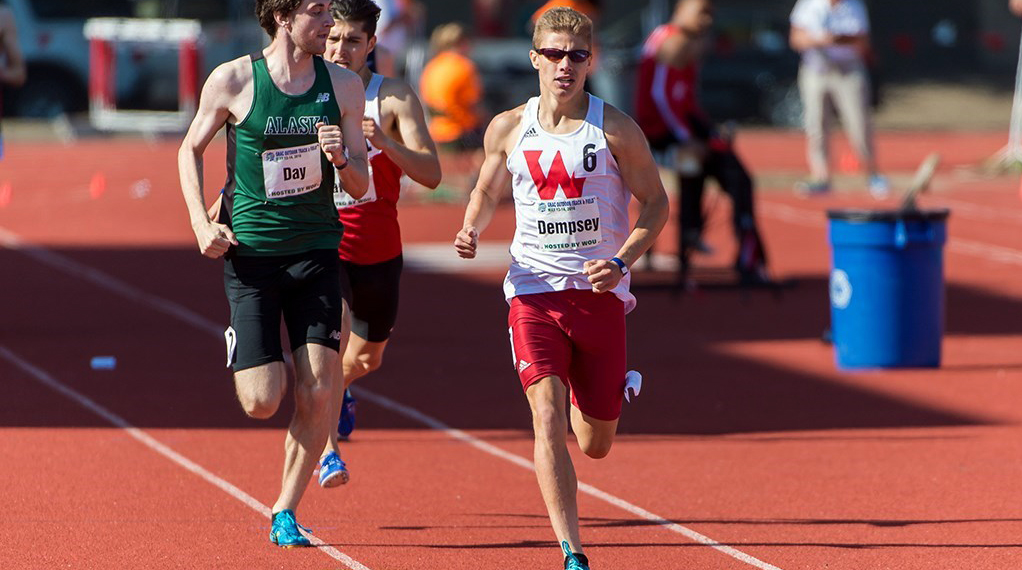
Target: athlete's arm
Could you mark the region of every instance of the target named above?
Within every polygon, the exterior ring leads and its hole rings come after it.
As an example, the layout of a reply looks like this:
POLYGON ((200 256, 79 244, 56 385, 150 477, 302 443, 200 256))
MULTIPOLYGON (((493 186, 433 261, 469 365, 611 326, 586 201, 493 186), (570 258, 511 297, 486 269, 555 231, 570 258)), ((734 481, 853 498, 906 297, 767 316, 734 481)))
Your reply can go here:
MULTIPOLYGON (((660 179, 658 169, 653 159, 643 133, 631 118, 610 105, 606 105, 604 126, 609 148, 617 161, 625 187, 629 189, 640 205, 640 210, 635 226, 616 256, 629 267, 653 244, 668 219, 668 199, 660 179)), ((586 262, 584 271, 596 292, 604 292, 613 289, 623 277, 621 269, 610 260, 592 260, 586 262)))
POLYGON ((463 227, 458 233, 455 240, 455 249, 462 258, 470 259, 475 257, 479 234, 488 226, 501 197, 510 185, 511 177, 506 165, 508 150, 507 146, 513 134, 518 131, 522 113, 522 107, 502 113, 493 119, 487 128, 484 138, 484 149, 485 155, 477 183, 470 196, 464 219, 463 227))
POLYGON ((330 151, 325 144, 324 151, 337 170, 341 187, 354 198, 360 198, 368 191, 369 181, 367 151, 362 130, 362 119, 364 114, 365 100, 364 86, 361 79, 358 75, 335 64, 327 64, 341 115, 341 126, 327 125, 319 129, 320 143, 324 143, 324 134, 329 140, 330 151), (352 144, 343 145, 343 141, 358 141, 352 144))
POLYGON ((816 48, 826 47, 833 44, 832 36, 826 34, 819 36, 815 36, 806 29, 792 24, 790 31, 789 44, 794 51, 801 52, 816 48))
POLYGON ((704 49, 704 42, 702 38, 694 37, 683 31, 671 34, 664 39, 657 50, 656 59, 659 63, 678 69, 683 69, 700 58, 704 49))
POLYGON ((839 45, 853 46, 860 54, 864 55, 870 51, 870 42, 868 34, 844 35, 837 35, 826 33, 817 36, 810 33, 807 29, 792 25, 790 30, 789 43, 793 50, 801 52, 816 48, 822 48, 839 45))
POLYGON ((363 131, 365 136, 375 147, 380 149, 406 174, 413 180, 431 189, 436 188, 441 180, 441 171, 435 144, 429 135, 421 103, 410 87, 405 82, 392 79, 385 79, 381 91, 386 88, 386 97, 381 93, 381 115, 394 114, 396 126, 401 143, 385 133, 383 128, 372 120, 367 118, 363 120, 363 131))
POLYGON ((12 13, 9 8, 0 6, 0 61, 3 65, 0 69, 0 82, 16 87, 23 85, 26 79, 26 66, 18 42, 15 21, 12 13))
POLYGON ((210 75, 202 89, 196 114, 185 136, 178 153, 178 164, 181 188, 200 251, 204 255, 211 258, 218 258, 226 252, 230 245, 238 243, 231 229, 225 225, 211 221, 205 206, 202 187, 203 179, 203 153, 212 139, 232 115, 231 104, 241 92, 245 80, 239 74, 239 60, 217 66, 210 75))

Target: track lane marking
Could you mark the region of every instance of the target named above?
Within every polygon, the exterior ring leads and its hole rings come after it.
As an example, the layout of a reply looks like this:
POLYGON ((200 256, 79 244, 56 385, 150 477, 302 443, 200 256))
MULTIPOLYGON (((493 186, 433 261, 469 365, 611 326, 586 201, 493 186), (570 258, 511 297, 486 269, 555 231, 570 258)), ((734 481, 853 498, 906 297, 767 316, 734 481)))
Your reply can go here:
MULTIPOLYGON (((473 447, 483 452, 505 460, 520 467, 535 472, 535 464, 525 458, 502 449, 464 431, 451 427, 436 419, 408 406, 399 403, 385 396, 374 393, 354 384, 351 389, 359 397, 425 425, 450 437, 473 447)), ((695 542, 705 545, 749 565, 762 570, 782 570, 777 567, 684 526, 664 518, 629 502, 586 483, 578 480, 578 489, 584 493, 610 504, 638 517, 654 523, 668 530, 684 536, 695 542)))
MULTIPOLYGON (((146 292, 99 270, 38 246, 26 244, 17 236, 0 226, 0 244, 14 251, 20 252, 54 269, 82 278, 111 291, 215 335, 219 341, 222 337, 222 327, 185 307, 161 297, 146 292)), ((687 538, 761 570, 778 570, 782 569, 640 507, 579 480, 577 488, 587 494, 687 538)), ((358 386, 353 386, 354 390, 367 399, 486 453, 505 460, 531 471, 536 470, 533 462, 495 446, 464 431, 455 429, 415 409, 358 386)), ((333 548, 312 537, 316 544, 325 546, 324 550, 333 548)), ((68 390, 102 409, 84 396, 64 387, 68 390)), ((363 570, 365 566, 351 566, 352 570, 363 570)), ((0 345, 0 354, 11 353, 0 345)), ((269 508, 261 506, 269 514, 269 508)), ((348 557, 333 549, 339 555, 348 557)), ((116 418, 111 412, 105 412, 116 418)))
MULTIPOLYGON (((216 487, 268 519, 271 515, 271 509, 244 491, 191 460, 86 396, 61 382, 43 370, 16 354, 4 345, 0 345, 0 356, 47 387, 57 392, 120 429, 124 430, 128 435, 152 450, 216 487)), ((370 570, 369 568, 313 535, 309 535, 310 541, 322 551, 352 570, 370 570)))
MULTIPOLYGON (((949 237, 947 244, 948 250, 957 254, 966 255, 1002 264, 1022 266, 1022 250, 954 237, 949 237)), ((767 200, 760 200, 758 207, 760 211, 774 219, 793 224, 816 228, 826 228, 825 212, 802 208, 767 200)))

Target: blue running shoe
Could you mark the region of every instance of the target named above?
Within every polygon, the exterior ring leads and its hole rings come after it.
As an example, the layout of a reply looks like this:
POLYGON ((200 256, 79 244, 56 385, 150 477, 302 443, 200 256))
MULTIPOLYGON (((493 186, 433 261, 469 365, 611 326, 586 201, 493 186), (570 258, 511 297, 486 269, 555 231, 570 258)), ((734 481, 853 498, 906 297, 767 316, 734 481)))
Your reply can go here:
POLYGON ((279 512, 273 515, 270 539, 272 543, 284 548, 304 547, 311 546, 310 540, 303 535, 299 529, 304 529, 307 533, 312 531, 298 524, 292 510, 288 509, 279 512))
POLYGON ((566 540, 560 543, 565 554, 564 566, 565 570, 590 570, 588 558, 583 554, 577 553, 573 553, 566 540))
POLYGON ((346 389, 343 396, 341 411, 338 426, 338 432, 339 440, 346 441, 355 428, 355 418, 357 401, 351 394, 350 389, 346 389))
POLYGON ((345 484, 349 481, 350 476, 345 463, 336 452, 331 452, 325 456, 321 460, 319 472, 319 484, 325 488, 331 488, 345 484))

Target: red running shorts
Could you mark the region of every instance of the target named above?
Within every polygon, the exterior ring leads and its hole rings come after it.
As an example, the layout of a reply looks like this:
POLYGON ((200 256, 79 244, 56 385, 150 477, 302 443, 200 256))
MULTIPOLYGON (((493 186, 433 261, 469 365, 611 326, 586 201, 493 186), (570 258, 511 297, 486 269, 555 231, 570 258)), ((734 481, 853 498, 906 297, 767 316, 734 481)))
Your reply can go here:
POLYGON ((613 421, 620 416, 627 363, 624 303, 610 292, 598 294, 588 290, 569 289, 514 297, 511 302, 508 320, 514 364, 524 389, 548 376, 557 376, 570 389, 572 404, 585 414, 598 420, 613 421))

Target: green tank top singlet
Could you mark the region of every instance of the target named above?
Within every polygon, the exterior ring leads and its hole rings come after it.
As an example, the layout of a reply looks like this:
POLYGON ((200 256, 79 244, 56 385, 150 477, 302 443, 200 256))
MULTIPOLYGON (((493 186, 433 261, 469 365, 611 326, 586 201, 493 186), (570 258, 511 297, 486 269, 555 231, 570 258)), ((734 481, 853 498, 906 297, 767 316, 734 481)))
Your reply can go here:
POLYGON ((252 105, 248 115, 237 125, 228 125, 227 181, 224 194, 228 223, 238 239, 237 255, 248 256, 291 255, 321 249, 337 249, 343 232, 333 200, 335 170, 319 147, 315 125, 319 122, 340 125, 340 112, 328 70, 321 57, 314 55, 315 82, 305 94, 289 95, 279 90, 271 79, 264 56, 259 52, 251 55, 254 85, 252 105))

